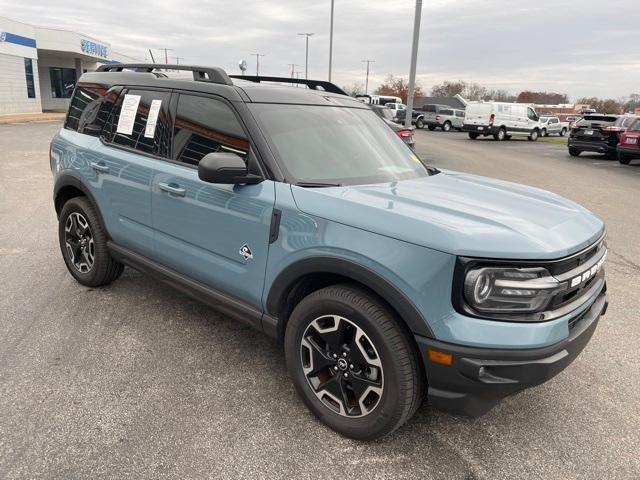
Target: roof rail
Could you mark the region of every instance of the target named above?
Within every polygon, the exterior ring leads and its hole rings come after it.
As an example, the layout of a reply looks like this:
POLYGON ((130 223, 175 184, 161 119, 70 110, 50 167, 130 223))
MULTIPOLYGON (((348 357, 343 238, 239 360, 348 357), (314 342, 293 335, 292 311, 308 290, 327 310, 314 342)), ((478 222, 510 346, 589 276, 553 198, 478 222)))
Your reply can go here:
POLYGON ((96 72, 120 72, 124 69, 133 69, 139 72, 146 72, 151 73, 155 70, 159 69, 168 70, 192 71, 194 81, 198 81, 215 83, 227 85, 233 85, 233 82, 224 70, 218 67, 210 67, 183 65, 159 64, 136 64, 119 63, 115 64, 108 64, 99 66, 96 72))
POLYGON ((336 85, 328 81, 306 79, 302 79, 286 77, 256 76, 238 75, 229 75, 230 78, 240 79, 258 83, 265 82, 274 82, 296 84, 302 84, 306 85, 311 89, 348 96, 346 92, 336 85))

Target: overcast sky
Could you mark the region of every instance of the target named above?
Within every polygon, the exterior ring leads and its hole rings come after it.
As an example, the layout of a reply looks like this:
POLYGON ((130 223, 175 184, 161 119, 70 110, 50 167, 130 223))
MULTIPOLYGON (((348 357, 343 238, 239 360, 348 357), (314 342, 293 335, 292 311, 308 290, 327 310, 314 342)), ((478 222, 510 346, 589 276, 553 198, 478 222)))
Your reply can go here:
MULTIPOLYGON (((572 99, 582 96, 619 97, 633 92, 640 93, 640 6, 637 0, 424 0, 418 62, 418 80, 425 90, 447 79, 474 81, 491 88, 504 88, 516 93, 524 89, 556 91, 569 94, 572 99)), ((171 48, 170 57, 185 57, 180 62, 222 66, 230 73, 239 73, 237 62, 244 57, 249 63, 249 73, 255 74, 255 59, 250 53, 261 52, 261 75, 289 75, 291 62, 304 75, 304 38, 295 35, 300 32, 316 33, 310 40, 309 77, 327 78, 330 0, 225 1, 217 0, 167 0, 163 1, 131 0, 0 0, 0 14, 29 23, 66 28, 92 35, 111 43, 114 50, 145 59, 149 59, 148 48, 152 48, 157 60, 163 57, 158 48, 171 48)), ((373 59, 369 86, 375 87, 388 73, 408 77, 414 5, 412 0, 335 0, 334 81, 342 86, 364 81, 365 69, 362 59, 373 59)))

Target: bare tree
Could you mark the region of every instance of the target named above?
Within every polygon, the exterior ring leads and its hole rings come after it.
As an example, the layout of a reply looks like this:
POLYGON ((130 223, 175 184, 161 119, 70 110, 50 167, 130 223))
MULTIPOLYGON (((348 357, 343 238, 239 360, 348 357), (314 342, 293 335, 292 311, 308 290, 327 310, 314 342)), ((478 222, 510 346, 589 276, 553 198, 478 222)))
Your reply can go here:
MULTIPOLYGON (((402 99, 403 103, 407 103, 408 91, 408 80, 401 77, 396 77, 390 74, 375 92, 375 94, 382 95, 397 96, 402 99)), ((414 89, 414 103, 418 97, 424 96, 421 86, 416 82, 414 89)))
POLYGON ((344 86, 341 88, 349 95, 354 97, 358 95, 363 95, 365 91, 364 86, 362 82, 356 82, 350 85, 344 86))

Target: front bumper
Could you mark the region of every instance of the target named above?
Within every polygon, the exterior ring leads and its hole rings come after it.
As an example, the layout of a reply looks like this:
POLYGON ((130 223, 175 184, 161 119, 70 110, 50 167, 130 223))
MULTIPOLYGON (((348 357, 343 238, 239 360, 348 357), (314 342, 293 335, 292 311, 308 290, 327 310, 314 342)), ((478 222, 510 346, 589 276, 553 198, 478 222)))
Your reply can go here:
POLYGON ((588 152, 593 152, 606 154, 610 155, 616 153, 616 147, 610 145, 605 142, 594 142, 578 140, 574 139, 570 137, 568 140, 568 147, 576 148, 581 151, 588 152))
POLYGON ((566 368, 580 353, 592 337, 600 317, 605 314, 608 304, 607 294, 603 291, 591 306, 572 324, 567 338, 553 345, 541 348, 520 350, 492 349, 465 347, 416 336, 416 340, 422 354, 427 376, 429 404, 437 408, 475 417, 484 414, 505 397, 532 386, 538 385, 550 379, 566 368), (453 355, 451 366, 429 360, 428 349, 453 355))

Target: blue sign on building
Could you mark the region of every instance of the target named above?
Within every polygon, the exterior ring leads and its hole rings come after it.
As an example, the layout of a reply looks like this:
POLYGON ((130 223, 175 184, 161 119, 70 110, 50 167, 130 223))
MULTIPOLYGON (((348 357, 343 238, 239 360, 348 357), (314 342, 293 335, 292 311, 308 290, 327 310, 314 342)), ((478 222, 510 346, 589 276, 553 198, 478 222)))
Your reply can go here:
POLYGON ((107 59, 108 53, 108 46, 103 45, 89 40, 81 39, 81 50, 85 53, 90 55, 99 56, 107 59))
POLYGON ((36 48, 36 40, 34 39, 2 31, 4 32, 0 32, 0 42, 11 43, 32 48, 36 48))

